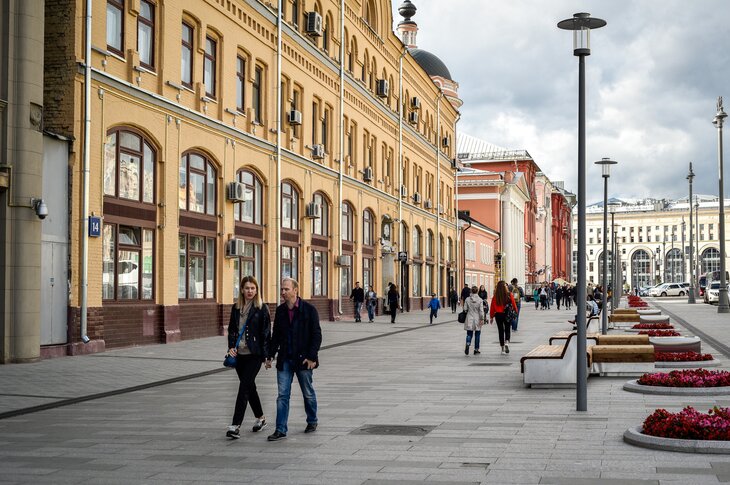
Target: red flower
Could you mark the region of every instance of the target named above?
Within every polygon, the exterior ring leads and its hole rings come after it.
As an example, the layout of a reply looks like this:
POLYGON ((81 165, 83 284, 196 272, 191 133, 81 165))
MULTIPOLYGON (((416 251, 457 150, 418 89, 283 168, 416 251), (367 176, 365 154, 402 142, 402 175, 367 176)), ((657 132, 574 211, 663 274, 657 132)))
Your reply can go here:
POLYGON ((730 409, 714 407, 705 414, 701 413, 689 406, 678 413, 671 413, 664 409, 658 409, 651 415, 646 418, 643 425, 643 434, 667 438, 709 440, 730 440, 730 409))
POLYGON ((651 337, 667 337, 682 336, 679 332, 672 330, 643 330, 637 333, 640 335, 648 335, 651 337))
POLYGON ((660 362, 677 362, 700 361, 705 361, 714 360, 712 354, 702 354, 692 351, 686 352, 655 352, 655 361, 660 362))
POLYGON ((637 381, 638 384, 650 386, 667 387, 698 388, 723 387, 730 386, 730 372, 726 371, 712 371, 700 368, 696 369, 674 370, 668 373, 648 373, 641 376, 637 381))
POLYGON ((636 324, 631 327, 634 329, 674 329, 673 325, 666 323, 639 323, 641 324, 636 324))

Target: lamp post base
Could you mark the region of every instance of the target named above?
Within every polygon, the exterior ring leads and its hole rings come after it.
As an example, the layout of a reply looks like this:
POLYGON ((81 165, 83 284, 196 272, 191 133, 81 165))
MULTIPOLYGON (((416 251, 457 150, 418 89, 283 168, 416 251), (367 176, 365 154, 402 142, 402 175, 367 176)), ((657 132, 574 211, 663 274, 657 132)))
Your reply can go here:
POLYGON ((718 304, 718 308, 717 313, 730 313, 730 306, 728 298, 728 293, 727 288, 721 288, 719 292, 718 304))

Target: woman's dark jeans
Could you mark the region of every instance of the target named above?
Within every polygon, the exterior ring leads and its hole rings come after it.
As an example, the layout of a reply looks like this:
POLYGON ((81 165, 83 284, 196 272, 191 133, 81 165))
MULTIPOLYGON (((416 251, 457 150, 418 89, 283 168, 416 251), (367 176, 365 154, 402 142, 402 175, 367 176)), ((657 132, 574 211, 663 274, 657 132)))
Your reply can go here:
POLYGON ((233 417, 232 424, 236 426, 240 426, 243 420, 247 404, 250 404, 252 412, 258 418, 264 415, 261 403, 257 390, 255 382, 256 377, 262 365, 261 357, 256 355, 239 355, 236 360, 236 369, 240 382, 233 417))

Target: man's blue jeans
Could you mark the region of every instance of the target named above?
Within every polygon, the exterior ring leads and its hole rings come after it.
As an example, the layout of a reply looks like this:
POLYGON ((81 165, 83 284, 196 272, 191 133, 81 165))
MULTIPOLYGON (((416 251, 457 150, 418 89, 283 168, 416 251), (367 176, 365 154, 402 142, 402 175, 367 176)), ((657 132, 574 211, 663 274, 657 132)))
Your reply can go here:
POLYGON ((283 434, 287 434, 288 428, 289 404, 291 393, 291 387, 294 375, 296 374, 299 385, 301 389, 304 400, 304 406, 307 418, 307 424, 315 424, 318 422, 317 417, 317 406, 316 395, 313 386, 313 374, 312 370, 302 370, 294 372, 290 361, 284 361, 282 370, 277 372, 278 395, 277 402, 276 430, 283 434))
POLYGON ((513 331, 517 331, 518 324, 519 320, 519 316, 521 308, 521 302, 517 303, 517 317, 511 322, 511 326, 513 331))
POLYGON ((361 310, 363 303, 361 302, 355 302, 355 312, 354 316, 356 321, 360 321, 361 319, 361 310))

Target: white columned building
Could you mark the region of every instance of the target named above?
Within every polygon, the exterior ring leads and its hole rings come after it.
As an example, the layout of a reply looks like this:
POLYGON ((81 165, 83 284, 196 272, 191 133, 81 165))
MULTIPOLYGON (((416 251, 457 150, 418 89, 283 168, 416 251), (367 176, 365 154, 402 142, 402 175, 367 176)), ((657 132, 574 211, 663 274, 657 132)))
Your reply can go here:
POLYGON ((523 284, 525 280, 526 264, 526 248, 524 223, 525 215, 525 205, 530 199, 523 174, 507 172, 505 176, 505 184, 501 193, 503 253, 502 262, 503 267, 502 274, 504 279, 509 282, 512 278, 516 278, 523 284))

